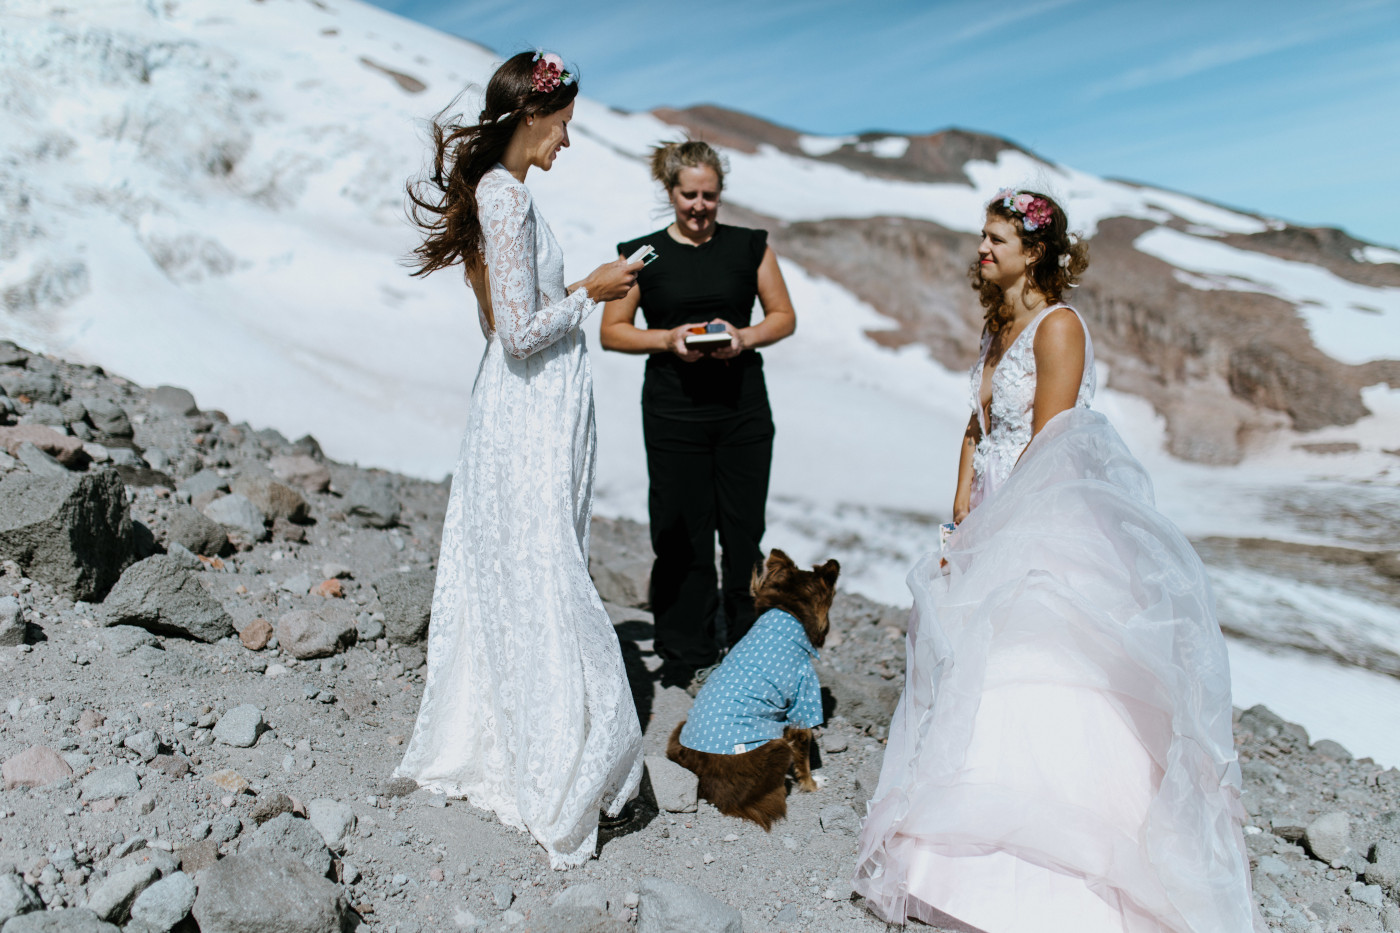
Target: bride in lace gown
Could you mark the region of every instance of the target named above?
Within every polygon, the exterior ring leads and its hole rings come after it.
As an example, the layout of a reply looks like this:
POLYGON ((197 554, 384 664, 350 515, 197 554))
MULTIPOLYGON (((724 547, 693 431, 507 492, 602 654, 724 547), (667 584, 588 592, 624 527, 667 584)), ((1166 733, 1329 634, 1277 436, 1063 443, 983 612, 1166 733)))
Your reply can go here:
POLYGON ((882 772, 860 838, 855 886, 878 915, 897 924, 913 918, 948 929, 1011 933, 1247 933, 1254 923, 1232 733, 1229 669, 1204 568, 1183 535, 1154 509, 1151 481, 1106 420, 1088 407, 1094 393, 1093 346, 1081 316, 1058 299, 1087 266, 1087 249, 1068 235, 1063 210, 1044 195, 1004 190, 991 202, 972 278, 988 311, 988 325, 971 381, 971 408, 955 504, 956 529, 943 554, 924 558, 908 576, 915 603, 909 626, 906 685, 891 725, 882 772))
POLYGON ((640 728, 613 627, 587 572, 596 441, 590 364, 580 323, 599 303, 626 295, 642 264, 608 263, 566 289, 562 252, 523 181, 531 166, 547 171, 567 140, 577 83, 554 56, 523 52, 504 63, 490 80, 480 121, 471 126, 434 125, 437 155, 426 194, 411 188, 416 219, 428 234, 417 252, 420 274, 461 262, 468 268, 487 342, 468 408, 468 421, 445 517, 427 648, 427 675, 419 716, 397 775, 494 812, 502 822, 533 834, 556 869, 578 865, 595 854, 599 809, 617 815, 638 789, 642 768, 640 728))

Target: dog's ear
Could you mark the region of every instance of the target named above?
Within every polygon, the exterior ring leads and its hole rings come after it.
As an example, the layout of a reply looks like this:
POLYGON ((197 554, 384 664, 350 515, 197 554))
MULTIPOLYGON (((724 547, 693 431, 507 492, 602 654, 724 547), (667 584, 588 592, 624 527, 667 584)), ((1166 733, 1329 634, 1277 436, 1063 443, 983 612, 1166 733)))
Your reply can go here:
POLYGON ((765 565, 765 575, 779 568, 796 568, 795 563, 786 553, 779 549, 775 548, 771 550, 765 565))
POLYGON ((774 578, 788 571, 796 570, 796 564, 781 549, 771 549, 769 556, 763 564, 755 566, 751 577, 750 594, 756 597, 764 586, 774 581, 774 578))
POLYGON ((813 571, 823 580, 829 585, 834 586, 840 572, 840 566, 837 560, 833 559, 829 559, 825 564, 813 567, 813 571))

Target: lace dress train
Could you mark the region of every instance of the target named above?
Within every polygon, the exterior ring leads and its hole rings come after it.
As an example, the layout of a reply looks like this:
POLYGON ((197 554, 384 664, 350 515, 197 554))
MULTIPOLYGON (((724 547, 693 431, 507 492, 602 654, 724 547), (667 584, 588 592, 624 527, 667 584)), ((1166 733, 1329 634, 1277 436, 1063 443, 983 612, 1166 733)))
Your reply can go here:
POLYGON ((642 772, 641 734, 616 635, 587 570, 596 442, 590 365, 579 323, 595 306, 582 288, 565 296, 562 253, 525 187, 498 166, 477 187, 496 332, 481 318, 488 341, 473 390, 467 425, 445 517, 428 640, 426 683, 417 723, 397 774, 495 813, 503 823, 529 831, 547 852, 553 868, 577 866, 594 854, 599 809, 615 815, 636 792, 642 772))
MULTIPOLYGON (((992 418, 975 457, 974 508, 949 541, 944 569, 937 554, 923 559, 908 576, 913 596, 905 689, 891 725, 881 777, 861 834, 855 886, 876 913, 897 924, 910 919, 990 933, 1247 933, 1254 923, 1232 733, 1228 662, 1204 569, 1187 540, 1154 509, 1150 480, 1105 418, 1086 407, 1093 394, 1092 347, 1086 343, 1086 369, 1077 407, 1056 416, 1032 442, 1030 420, 1035 385, 1034 332, 1049 308, 1009 348, 992 377, 992 418)), ((973 373, 973 404, 978 411, 987 344, 973 373)))

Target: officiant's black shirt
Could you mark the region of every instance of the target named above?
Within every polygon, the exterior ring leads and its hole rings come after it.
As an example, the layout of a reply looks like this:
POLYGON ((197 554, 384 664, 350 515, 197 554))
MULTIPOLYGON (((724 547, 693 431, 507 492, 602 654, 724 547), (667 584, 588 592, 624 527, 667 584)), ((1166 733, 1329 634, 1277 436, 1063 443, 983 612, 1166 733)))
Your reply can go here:
MULTIPOLYGON (((649 243, 659 257, 640 272, 637 281, 641 291, 640 306, 648 329, 671 329, 686 324, 700 324, 719 318, 738 328, 750 326, 757 292, 757 273, 767 246, 767 231, 719 224, 710 240, 696 247, 675 241, 664 229, 617 246, 624 258, 649 243)), ((669 352, 651 354, 647 362, 642 398, 643 408, 651 414, 680 420, 709 421, 767 408, 768 402, 762 371, 762 358, 756 350, 746 350, 730 361, 706 357, 688 364, 669 352)))

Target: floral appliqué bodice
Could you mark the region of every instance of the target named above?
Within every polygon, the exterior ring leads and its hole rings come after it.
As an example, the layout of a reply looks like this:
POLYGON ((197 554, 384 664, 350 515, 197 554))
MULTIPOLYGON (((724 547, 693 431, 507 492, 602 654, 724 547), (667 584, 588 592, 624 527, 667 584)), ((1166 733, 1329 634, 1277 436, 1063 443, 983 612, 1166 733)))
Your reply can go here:
MULTIPOLYGON (((974 508, 987 496, 1006 481, 1033 436, 1033 412, 1036 387, 1035 334, 1040 324, 1052 311, 1070 307, 1059 303, 1046 308, 1031 321, 1006 350, 991 375, 990 424, 981 403, 983 377, 991 342, 991 333, 984 331, 979 357, 970 374, 970 403, 981 428, 981 438, 974 452, 971 503, 974 508)), ((1085 328, 1085 363, 1075 407, 1089 408, 1096 388, 1092 342, 1078 310, 1071 308, 1085 328)))

